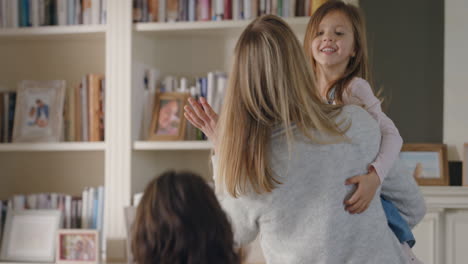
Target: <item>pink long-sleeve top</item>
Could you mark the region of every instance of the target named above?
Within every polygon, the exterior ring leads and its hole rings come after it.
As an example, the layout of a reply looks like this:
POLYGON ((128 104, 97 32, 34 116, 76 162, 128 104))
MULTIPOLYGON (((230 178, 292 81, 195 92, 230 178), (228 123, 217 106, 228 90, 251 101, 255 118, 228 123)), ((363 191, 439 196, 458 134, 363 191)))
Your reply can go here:
POLYGON ((355 77, 350 83, 343 95, 343 104, 355 104, 363 106, 378 123, 380 128, 382 137, 379 153, 374 162, 370 165, 374 167, 382 183, 391 168, 398 157, 402 147, 403 141, 398 130, 393 122, 386 114, 382 112, 381 104, 374 94, 368 82, 361 78, 355 77))

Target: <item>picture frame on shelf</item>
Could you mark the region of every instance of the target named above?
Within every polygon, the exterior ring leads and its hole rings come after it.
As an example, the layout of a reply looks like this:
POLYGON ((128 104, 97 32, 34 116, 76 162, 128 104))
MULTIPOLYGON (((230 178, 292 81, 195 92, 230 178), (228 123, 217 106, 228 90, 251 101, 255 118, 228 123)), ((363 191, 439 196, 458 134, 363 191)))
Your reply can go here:
POLYGON ((184 110, 183 109, 187 103, 188 93, 174 93, 157 93, 154 102, 153 114, 149 136, 148 140, 183 140, 185 134, 186 120, 183 114, 184 110))
POLYGON ((24 80, 19 83, 17 94, 17 99, 13 130, 13 142, 56 142, 60 141, 62 135, 63 119, 63 112, 66 84, 64 80, 38 81, 24 80))
POLYGON ((4 230, 0 254, 0 261, 25 262, 34 262, 53 263, 55 259, 55 245, 56 235, 61 223, 62 216, 60 210, 8 210, 4 230))
POLYGON ((405 167, 405 173, 413 176, 419 185, 434 185, 447 186, 449 183, 448 171, 447 148, 446 144, 404 144, 401 152, 400 153, 400 159, 405 167))
POLYGON ((98 230, 90 229, 60 229, 57 233, 56 262, 56 264, 99 264, 99 234, 98 230))
POLYGON ((468 186, 468 143, 464 143, 463 154, 462 171, 463 169, 462 176, 462 185, 464 186, 468 186))

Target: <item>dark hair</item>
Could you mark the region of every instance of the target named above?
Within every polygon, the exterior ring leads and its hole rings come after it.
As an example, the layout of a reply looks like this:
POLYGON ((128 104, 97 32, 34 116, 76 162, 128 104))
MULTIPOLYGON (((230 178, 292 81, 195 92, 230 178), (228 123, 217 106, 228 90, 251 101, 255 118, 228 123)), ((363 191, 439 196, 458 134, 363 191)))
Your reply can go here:
POLYGON ((335 93, 337 102, 342 104, 342 97, 345 89, 351 80, 355 77, 359 77, 368 81, 372 85, 372 78, 369 69, 368 61, 367 40, 365 25, 365 19, 361 9, 351 4, 345 3, 339 0, 329 0, 318 8, 313 14, 308 24, 304 40, 304 47, 305 53, 311 62, 311 64, 315 75, 316 67, 316 63, 313 57, 311 46, 312 41, 316 37, 320 23, 325 16, 331 12, 338 11, 347 16, 351 23, 354 34, 354 47, 356 54, 349 62, 343 75, 333 82, 327 89, 327 96, 329 95, 328 91, 335 86, 335 93))
POLYGON ((177 173, 173 171, 168 171, 157 177, 148 184, 138 207, 133 228, 132 241, 132 252, 136 263, 141 264, 239 264, 239 258, 234 249, 233 234, 230 224, 213 191, 200 176, 187 172, 177 173))

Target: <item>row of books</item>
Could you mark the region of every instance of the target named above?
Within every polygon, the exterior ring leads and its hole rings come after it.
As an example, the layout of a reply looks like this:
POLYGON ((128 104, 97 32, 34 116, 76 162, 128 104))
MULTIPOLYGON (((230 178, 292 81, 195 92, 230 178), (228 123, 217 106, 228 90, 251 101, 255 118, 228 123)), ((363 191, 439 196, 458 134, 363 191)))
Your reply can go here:
POLYGON ((0 0, 0 27, 5 28, 30 27, 57 25, 99 24, 105 24, 107 12, 107 0, 0 0))
POLYGON ((315 11, 317 7, 328 0, 133 0, 133 22, 165 22, 186 21, 235 20, 252 19, 258 16, 266 14, 273 14, 284 17, 309 16, 315 11))
POLYGON ((79 84, 73 87, 68 87, 65 99, 64 116, 64 141, 104 141, 105 125, 105 77, 101 74, 92 73, 84 76, 79 84))
MULTIPOLYGON (((153 107, 156 93, 176 92, 183 93, 189 93, 191 97, 198 99, 202 97, 206 98, 208 102, 218 114, 220 112, 222 103, 224 96, 227 83, 227 74, 221 71, 208 72, 206 76, 194 78, 188 78, 184 77, 178 78, 174 76, 170 75, 161 78, 158 69, 149 69, 145 71, 144 80, 144 96, 145 100, 144 105, 142 124, 142 129, 143 133, 142 138, 146 139, 149 135, 145 134, 150 131, 150 126, 153 115, 153 107)), ((201 131, 189 124, 188 123, 184 140, 206 140, 206 138, 201 131)))
POLYGON ((0 92, 0 142, 12 142, 13 129, 15 112, 16 98, 17 96, 16 92, 0 92))
POLYGON ((102 230, 103 226, 104 206, 104 186, 97 187, 88 187, 83 190, 81 197, 75 197, 70 195, 55 193, 44 193, 25 195, 14 195, 10 200, 0 201, 0 230, 3 230, 7 210, 30 210, 47 209, 60 210, 62 213, 62 219, 61 228, 72 229, 91 229, 102 230))

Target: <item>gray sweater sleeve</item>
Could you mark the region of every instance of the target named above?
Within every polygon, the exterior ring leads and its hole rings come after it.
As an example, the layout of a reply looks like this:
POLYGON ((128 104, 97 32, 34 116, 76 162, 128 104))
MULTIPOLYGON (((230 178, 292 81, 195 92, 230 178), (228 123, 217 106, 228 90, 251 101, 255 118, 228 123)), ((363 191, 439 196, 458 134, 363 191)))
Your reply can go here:
POLYGON ((224 188, 220 188, 217 175, 217 156, 212 156, 213 173, 213 178, 215 182, 216 190, 216 195, 223 209, 228 213, 228 217, 232 225, 234 236, 234 241, 240 246, 246 245, 253 241, 257 236, 259 231, 258 220, 260 211, 254 209, 255 205, 252 203, 242 201, 249 198, 247 197, 241 197, 235 198, 230 195, 224 188))
POLYGON ((409 225, 412 228, 422 220, 426 212, 426 207, 424 199, 414 178, 410 175, 406 175, 403 169, 401 160, 397 160, 382 185, 381 194, 384 198, 392 202, 402 215, 409 225))

